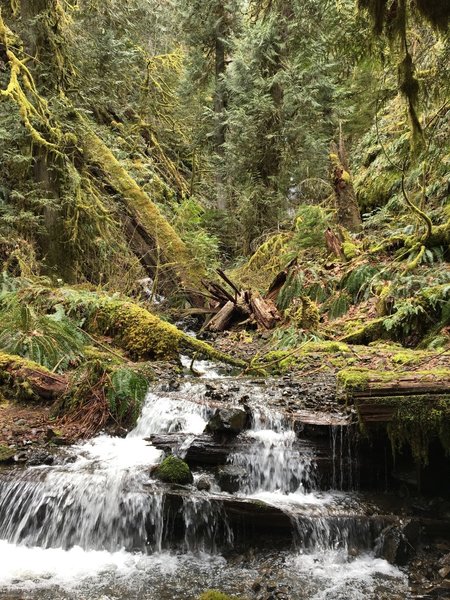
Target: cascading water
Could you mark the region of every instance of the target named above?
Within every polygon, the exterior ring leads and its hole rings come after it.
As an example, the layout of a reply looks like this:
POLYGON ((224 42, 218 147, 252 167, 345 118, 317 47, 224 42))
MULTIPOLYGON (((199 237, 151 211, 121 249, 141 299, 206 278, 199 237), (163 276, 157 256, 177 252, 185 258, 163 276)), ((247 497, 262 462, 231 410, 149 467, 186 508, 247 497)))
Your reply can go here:
MULTIPOLYGON (((167 488, 151 477, 151 468, 162 460, 164 453, 148 443, 145 438, 156 434, 177 439, 172 451, 183 456, 198 435, 203 433, 214 408, 208 382, 218 374, 205 363, 200 366, 206 375, 203 380, 188 379, 163 385, 149 393, 136 427, 123 439, 101 435, 87 443, 73 446, 62 464, 0 471, 0 595, 20 591, 26 593, 25 598, 93 600, 97 599, 194 600, 202 589, 215 587, 256 598, 249 584, 259 576, 261 562, 272 556, 278 578, 286 583, 289 598, 306 600, 392 598, 397 596, 379 595, 384 588, 398 590, 405 597, 405 576, 384 561, 364 555, 349 561, 348 554, 359 536, 358 548, 369 549, 374 536, 371 524, 362 519, 342 518, 342 501, 350 505, 344 494, 317 491, 314 453, 300 446, 292 423, 279 412, 268 407, 265 386, 248 384, 254 392, 245 396, 252 419, 251 429, 239 435, 245 449, 232 451, 227 462, 243 472, 240 490, 233 494, 217 493, 217 483, 209 491, 182 490, 174 508, 167 499, 167 488), (293 522, 298 551, 286 549, 261 555, 254 551, 236 561, 226 561, 218 553, 223 547, 233 548, 233 529, 228 521, 224 507, 228 500, 232 509, 239 501, 264 502, 282 509, 293 522), (334 573, 330 581, 324 581, 324 569, 334 573), (344 566, 351 573, 347 578, 341 573, 344 566)), ((232 405, 240 405, 235 393, 241 384, 232 379, 221 379, 217 384, 232 405)))
POLYGON ((305 494, 305 489, 312 488, 314 465, 311 456, 295 449, 296 435, 288 420, 278 413, 265 407, 255 407, 252 411, 252 427, 245 435, 251 439, 251 446, 244 452, 238 452, 231 455, 228 460, 234 465, 241 468, 245 474, 241 491, 249 495, 255 494, 260 496, 266 493, 277 493, 282 495, 299 494, 305 494))

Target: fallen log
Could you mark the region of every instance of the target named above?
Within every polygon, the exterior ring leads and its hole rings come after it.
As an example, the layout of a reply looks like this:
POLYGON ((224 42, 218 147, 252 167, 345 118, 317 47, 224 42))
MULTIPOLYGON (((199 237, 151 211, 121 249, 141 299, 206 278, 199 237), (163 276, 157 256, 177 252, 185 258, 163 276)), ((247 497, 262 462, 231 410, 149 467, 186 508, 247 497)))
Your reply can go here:
POLYGON ((264 299, 256 292, 253 292, 250 296, 250 301, 249 301, 252 312, 257 323, 261 325, 266 329, 272 329, 281 318, 277 308, 272 300, 264 299))
POLYGON ((235 306, 234 302, 227 301, 225 305, 211 319, 208 324, 207 329, 212 332, 221 332, 227 330, 227 329, 233 318, 235 311, 235 306))
POLYGON ((45 400, 53 400, 59 397, 66 392, 68 385, 67 378, 63 376, 50 371, 38 364, 15 355, 0 353, 0 384, 11 390, 14 395, 21 399, 29 399, 34 397, 45 400))
POLYGON ((432 371, 394 372, 383 372, 354 368, 349 368, 339 372, 337 376, 339 391, 349 398, 356 399, 361 399, 375 397, 432 395, 445 393, 450 391, 450 369, 432 371))
POLYGON ((271 298, 263 298, 258 292, 250 290, 240 290, 237 285, 228 278, 223 271, 217 270, 218 274, 231 289, 233 294, 216 282, 203 282, 203 285, 219 304, 220 308, 215 316, 210 320, 205 329, 212 332, 219 332, 231 329, 243 321, 253 323, 264 329, 272 329, 281 318, 277 308, 271 298))
POLYGON ((214 348, 210 345, 183 332, 173 325, 164 321, 137 303, 126 299, 118 299, 103 293, 67 288, 41 288, 39 297, 49 308, 59 304, 64 305, 68 313, 74 312, 84 317, 83 327, 88 333, 112 336, 114 342, 130 354, 133 359, 168 360, 178 358, 181 351, 241 367, 246 367, 247 363, 241 359, 230 356, 214 348))
MULTIPOLYGON (((131 248, 138 251, 138 255, 143 262, 141 252, 143 247, 148 248, 153 260, 153 267, 148 263, 142 262, 154 278, 155 272, 155 266, 159 263, 158 248, 166 264, 165 272, 184 287, 197 287, 202 277, 202 269, 186 245, 149 196, 137 183, 119 161, 103 140, 95 133, 90 124, 80 113, 76 113, 75 125, 85 159, 89 164, 94 165, 100 169, 103 177, 119 196, 128 215, 137 227, 139 239, 135 236, 131 248)), ((130 226, 126 228, 130 233, 130 226)))

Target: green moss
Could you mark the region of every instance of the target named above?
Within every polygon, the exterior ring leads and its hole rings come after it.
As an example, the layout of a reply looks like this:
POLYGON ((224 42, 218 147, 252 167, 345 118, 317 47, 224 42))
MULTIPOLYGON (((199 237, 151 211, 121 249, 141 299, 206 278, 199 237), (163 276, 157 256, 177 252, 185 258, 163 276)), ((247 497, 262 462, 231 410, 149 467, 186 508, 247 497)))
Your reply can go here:
POLYGON ((58 376, 53 373, 44 367, 32 361, 19 356, 0 352, 0 384, 4 389, 8 390, 8 396, 11 396, 18 400, 31 400, 40 398, 39 392, 41 391, 40 380, 51 379, 49 380, 58 381, 58 376))
POLYGON ((217 350, 208 344, 185 334, 173 325, 164 321, 140 305, 125 298, 119 298, 102 293, 70 288, 31 288, 23 290, 23 295, 27 302, 39 303, 49 309, 57 305, 62 305, 69 316, 78 320, 89 333, 112 336, 115 342, 131 355, 132 359, 145 360, 169 360, 177 358, 182 350, 193 351, 208 358, 241 367, 248 366, 245 361, 230 356, 217 350))
POLYGON ((348 261, 354 258, 359 255, 359 250, 356 244, 353 243, 349 241, 344 241, 342 245, 342 249, 345 257, 348 261))
POLYGON ((15 450, 3 445, 0 445, 0 463, 4 462, 3 463, 11 461, 14 456, 15 452, 15 450))
POLYGON ((170 455, 164 459, 154 472, 155 476, 163 482, 184 485, 192 483, 193 477, 189 467, 183 460, 177 457, 170 455))
POLYGON ((317 331, 319 323, 320 316, 318 308, 316 303, 312 301, 309 297, 303 296, 301 300, 302 302, 302 311, 301 328, 311 331, 317 331))
POLYGON ((340 371, 337 376, 338 383, 341 388, 348 392, 350 391, 363 390, 366 388, 370 379, 370 371, 368 370, 356 368, 351 368, 340 371))
POLYGON ((397 364, 401 364, 403 365, 408 364, 412 364, 420 360, 420 357, 409 352, 404 351, 406 352, 400 352, 396 354, 392 357, 392 361, 397 364))
POLYGON ((199 596, 198 600, 240 600, 235 596, 231 596, 221 592, 217 590, 212 589, 204 592, 199 596))
POLYGON ((399 453, 405 445, 409 447, 416 462, 421 465, 426 465, 428 461, 428 454, 430 442, 434 440, 440 440, 445 452, 450 455, 450 396, 445 394, 435 396, 425 395, 410 397, 405 396, 389 397, 377 397, 371 398, 371 403, 387 406, 393 409, 392 420, 387 424, 387 429, 391 443, 393 454, 399 453))
MULTIPOLYGON (((394 382, 411 376, 411 371, 383 370, 376 370, 353 367, 338 372, 338 381, 346 390, 362 390, 366 389, 369 382, 382 385, 390 382, 394 382)), ((428 379, 432 383, 434 379, 448 379, 450 382, 450 369, 444 368, 437 368, 426 370, 414 370, 414 375, 423 377, 424 381, 428 379)))
POLYGON ((345 170, 344 169, 341 175, 342 180, 348 183, 352 181, 351 175, 345 170))
POLYGON ((380 176, 378 169, 374 168, 384 159, 378 157, 367 169, 363 168, 359 171, 354 180, 358 202, 362 210, 367 212, 375 208, 384 206, 393 195, 399 190, 400 182, 400 178, 397 173, 383 169, 383 176, 380 176))
MULTIPOLYGON (((378 318, 370 321, 364 325, 355 328, 349 331, 342 339, 345 342, 352 344, 360 344, 364 345, 381 338, 386 334, 383 326, 384 318, 378 318)), ((349 325, 354 327, 355 323, 349 325)))
MULTIPOLYGON (((155 247, 159 249, 166 263, 171 265, 171 271, 184 286, 196 289, 200 286, 201 279, 205 274, 196 262, 186 246, 172 226, 162 214, 157 206, 120 163, 103 141, 97 136, 83 117, 78 113, 78 136, 83 142, 83 149, 86 160, 99 166, 103 171, 110 184, 120 195, 128 211, 154 241, 155 247)), ((155 262, 158 257, 155 251, 155 262)))

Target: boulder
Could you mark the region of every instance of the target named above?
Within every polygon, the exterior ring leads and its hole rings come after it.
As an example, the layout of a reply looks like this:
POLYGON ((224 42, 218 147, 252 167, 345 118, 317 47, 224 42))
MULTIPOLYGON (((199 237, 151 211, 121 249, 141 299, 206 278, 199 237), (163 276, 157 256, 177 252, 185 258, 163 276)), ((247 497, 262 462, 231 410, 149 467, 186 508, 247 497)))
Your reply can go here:
POLYGON ((238 434, 246 427, 248 420, 248 414, 242 407, 227 407, 216 409, 207 426, 207 431, 214 433, 223 433, 238 434))
POLYGON ((189 467, 186 462, 179 458, 172 455, 170 455, 163 460, 153 471, 152 474, 160 480, 166 483, 170 483, 184 485, 193 483, 193 477, 189 467))
POLYGON ((378 545, 378 555, 394 565, 405 566, 415 552, 416 547, 420 533, 420 527, 418 523, 408 519, 403 525, 388 525, 381 533, 378 545))

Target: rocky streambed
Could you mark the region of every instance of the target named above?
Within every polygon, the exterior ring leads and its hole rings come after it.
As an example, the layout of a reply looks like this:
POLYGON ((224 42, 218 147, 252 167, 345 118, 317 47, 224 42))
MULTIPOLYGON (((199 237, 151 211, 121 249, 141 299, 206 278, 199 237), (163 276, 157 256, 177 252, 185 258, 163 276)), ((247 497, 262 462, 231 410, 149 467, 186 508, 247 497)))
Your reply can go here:
POLYGON ((0 598, 30 598, 93 599, 138 598, 160 600, 176 598, 193 600, 206 588, 216 588, 254 600, 293 599, 448 598, 450 514, 445 498, 422 498, 399 492, 401 483, 391 477, 392 465, 379 440, 373 447, 361 437, 353 411, 336 404, 333 380, 320 378, 298 381, 289 379, 259 380, 223 376, 208 364, 202 364, 203 377, 183 377, 161 382, 150 390, 136 427, 124 438, 101 435, 88 442, 60 450, 56 456, 35 455, 28 467, 8 467, 0 471, 0 598), (193 476, 186 485, 162 481, 157 471, 168 454, 186 462, 193 476))

